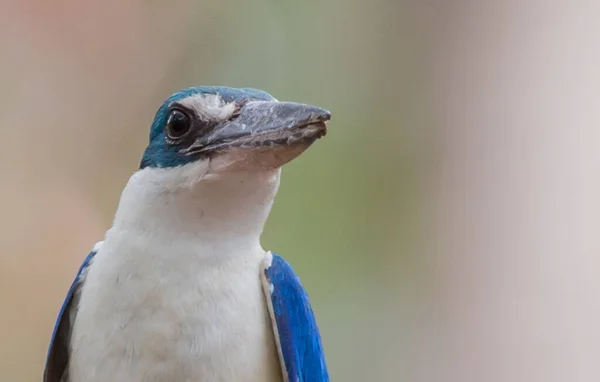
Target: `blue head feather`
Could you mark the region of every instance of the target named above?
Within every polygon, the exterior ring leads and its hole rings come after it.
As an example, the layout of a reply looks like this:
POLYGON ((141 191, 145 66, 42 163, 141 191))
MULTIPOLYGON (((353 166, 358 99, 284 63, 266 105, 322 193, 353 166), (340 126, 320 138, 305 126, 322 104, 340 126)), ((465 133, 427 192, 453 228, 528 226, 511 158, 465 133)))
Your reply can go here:
POLYGON ((149 143, 143 155, 140 165, 140 169, 147 167, 176 167, 196 160, 196 157, 183 155, 179 153, 177 148, 167 144, 165 139, 164 128, 168 118, 170 105, 174 102, 180 101, 191 96, 201 94, 205 95, 214 94, 220 95, 224 102, 229 103, 234 101, 241 104, 251 100, 271 101, 275 100, 271 95, 261 90, 250 88, 236 88, 217 86, 202 86, 200 87, 192 87, 176 92, 166 99, 158 110, 150 129, 149 143))

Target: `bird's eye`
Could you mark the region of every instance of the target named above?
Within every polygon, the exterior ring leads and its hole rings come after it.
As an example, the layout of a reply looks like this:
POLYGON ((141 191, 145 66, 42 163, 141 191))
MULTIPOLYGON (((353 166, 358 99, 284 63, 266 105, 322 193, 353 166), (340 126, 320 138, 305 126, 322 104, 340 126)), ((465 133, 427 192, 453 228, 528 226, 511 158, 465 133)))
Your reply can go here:
POLYGON ((169 116, 166 126, 166 132, 169 139, 176 140, 180 139, 184 136, 189 132, 191 125, 191 121, 188 115, 180 110, 173 110, 169 116))

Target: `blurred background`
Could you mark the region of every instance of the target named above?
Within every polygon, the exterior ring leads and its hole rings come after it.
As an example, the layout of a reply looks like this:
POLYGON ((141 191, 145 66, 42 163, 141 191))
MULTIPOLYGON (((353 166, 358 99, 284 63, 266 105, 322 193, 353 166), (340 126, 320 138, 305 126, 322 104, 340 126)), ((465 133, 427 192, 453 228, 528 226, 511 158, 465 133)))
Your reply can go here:
POLYGON ((123 186, 138 166, 155 110, 170 93, 188 86, 214 84, 265 89, 279 99, 315 104, 333 111, 329 135, 284 169, 280 191, 262 240, 264 247, 282 253, 295 267, 311 297, 321 329, 332 381, 597 381, 600 377, 600 100, 600 2, 583 0, 529 1, 424 0, 228 1, 81 1, 7 0, 0 3, 0 127, 4 143, 0 154, 0 381, 40 381, 48 342, 58 309, 83 257, 108 229, 123 186))

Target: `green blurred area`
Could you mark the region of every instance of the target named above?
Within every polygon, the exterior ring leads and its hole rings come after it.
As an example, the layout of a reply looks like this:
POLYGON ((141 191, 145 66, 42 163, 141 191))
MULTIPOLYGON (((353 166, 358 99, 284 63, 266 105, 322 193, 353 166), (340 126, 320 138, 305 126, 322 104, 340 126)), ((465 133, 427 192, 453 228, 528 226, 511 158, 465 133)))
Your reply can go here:
POLYGON ((147 141, 148 127, 159 104, 173 91, 196 84, 262 88, 279 99, 315 104, 331 110, 333 116, 327 137, 317 143, 302 157, 285 167, 277 200, 262 239, 263 246, 284 255, 295 267, 311 297, 321 330, 333 381, 398 381, 411 326, 413 303, 423 291, 424 261, 417 257, 422 221, 421 185, 432 147, 428 137, 428 113, 424 98, 421 48, 425 42, 412 9, 402 1, 329 1, 281 2, 271 1, 238 2, 178 2, 168 5, 152 2, 129 3, 124 8, 116 2, 86 6, 81 4, 67 12, 68 1, 52 7, 35 1, 26 10, 18 5, 3 5, 4 35, 0 47, 6 60, 0 68, 3 86, 1 128, 16 142, 29 142, 30 152, 8 148, 3 159, 7 183, 3 188, 5 213, 0 222, 7 236, 0 240, 0 286, 5 308, 14 307, 0 317, 3 337, 0 356, 0 381, 39 381, 54 316, 81 259, 109 226, 123 185, 135 169, 147 141), (53 99, 48 106, 28 107, 42 99, 53 99))

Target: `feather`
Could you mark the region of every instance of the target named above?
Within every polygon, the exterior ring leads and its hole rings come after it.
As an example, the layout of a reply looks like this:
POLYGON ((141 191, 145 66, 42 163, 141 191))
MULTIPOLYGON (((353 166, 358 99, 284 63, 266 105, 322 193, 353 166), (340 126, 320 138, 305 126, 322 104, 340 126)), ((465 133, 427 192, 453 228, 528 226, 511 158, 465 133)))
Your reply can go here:
POLYGON ((86 274, 94 258, 102 243, 100 242, 95 245, 93 250, 88 254, 81 265, 62 305, 57 318, 49 346, 43 378, 43 382, 59 382, 68 380, 67 373, 68 369, 69 355, 70 337, 77 310, 79 293, 84 282, 86 274))
POLYGON ((271 319, 285 382, 328 382, 329 378, 319 331, 307 294, 289 263, 278 255, 268 252, 263 265, 263 271, 261 275, 262 283, 271 319))

